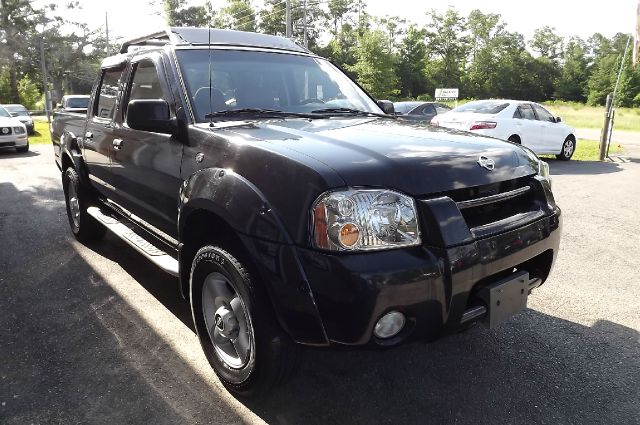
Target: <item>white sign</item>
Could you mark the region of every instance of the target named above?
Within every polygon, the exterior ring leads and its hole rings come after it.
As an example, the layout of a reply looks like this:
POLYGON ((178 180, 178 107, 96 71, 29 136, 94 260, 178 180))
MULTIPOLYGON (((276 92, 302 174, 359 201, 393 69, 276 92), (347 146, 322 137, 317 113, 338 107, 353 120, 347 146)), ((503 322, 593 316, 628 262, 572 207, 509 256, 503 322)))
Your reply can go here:
POLYGON ((458 99, 459 93, 459 89, 457 88, 437 88, 435 91, 435 99, 438 100, 443 100, 458 99))

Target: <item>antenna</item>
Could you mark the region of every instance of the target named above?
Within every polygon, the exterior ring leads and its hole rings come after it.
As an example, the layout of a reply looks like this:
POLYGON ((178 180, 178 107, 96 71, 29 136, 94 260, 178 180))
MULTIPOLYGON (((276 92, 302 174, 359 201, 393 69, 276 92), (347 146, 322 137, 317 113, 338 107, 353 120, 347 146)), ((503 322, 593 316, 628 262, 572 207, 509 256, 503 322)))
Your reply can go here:
POLYGON ((212 16, 209 16, 208 23, 208 63, 209 85, 209 108, 210 106, 209 115, 209 126, 214 128, 213 120, 213 116, 212 93, 212 77, 211 68, 212 64, 211 51, 211 20, 212 16))

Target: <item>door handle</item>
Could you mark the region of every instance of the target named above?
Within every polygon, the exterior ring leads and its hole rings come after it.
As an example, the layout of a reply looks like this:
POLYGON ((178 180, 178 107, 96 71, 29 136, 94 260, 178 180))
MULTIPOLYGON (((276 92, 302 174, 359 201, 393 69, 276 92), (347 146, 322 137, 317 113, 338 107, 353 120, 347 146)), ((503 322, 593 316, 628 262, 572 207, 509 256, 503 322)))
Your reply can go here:
POLYGON ((123 144, 123 140, 121 139, 114 139, 112 143, 114 148, 114 149, 119 150, 122 148, 123 144))
POLYGON ((85 139, 89 139, 89 140, 93 139, 93 133, 91 132, 86 132, 85 135, 85 139))

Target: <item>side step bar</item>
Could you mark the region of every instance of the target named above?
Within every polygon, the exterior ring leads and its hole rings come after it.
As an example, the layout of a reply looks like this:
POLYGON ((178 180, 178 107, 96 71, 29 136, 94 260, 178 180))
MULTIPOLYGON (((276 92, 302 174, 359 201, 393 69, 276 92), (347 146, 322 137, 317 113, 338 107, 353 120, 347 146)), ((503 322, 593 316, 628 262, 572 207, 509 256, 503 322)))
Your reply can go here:
POLYGON ((148 241, 134 232, 134 231, 113 217, 105 214, 98 207, 88 207, 87 212, 117 236, 165 272, 177 277, 179 273, 179 264, 177 260, 148 241))

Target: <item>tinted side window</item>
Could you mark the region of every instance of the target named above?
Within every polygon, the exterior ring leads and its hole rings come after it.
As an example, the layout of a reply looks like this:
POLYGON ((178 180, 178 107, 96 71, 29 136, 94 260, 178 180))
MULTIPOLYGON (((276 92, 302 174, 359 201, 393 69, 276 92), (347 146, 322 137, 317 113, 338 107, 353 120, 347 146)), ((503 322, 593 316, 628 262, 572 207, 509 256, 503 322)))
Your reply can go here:
POLYGON ((129 101, 137 99, 166 99, 162 90, 159 77, 154 64, 148 60, 143 60, 135 65, 133 77, 130 88, 129 101))
POLYGON ((121 69, 108 69, 103 71, 97 102, 94 111, 94 116, 105 119, 112 120, 114 117, 116 102, 119 92, 119 82, 122 71, 121 69))
POLYGON ((422 113, 424 115, 435 115, 436 113, 436 111, 433 105, 432 104, 429 104, 425 105, 423 110, 422 113))
POLYGON ((536 118, 532 108, 531 105, 527 104, 521 104, 518 108, 523 119, 536 120, 536 118))
POLYGON ((524 118, 523 117, 521 113, 521 110, 519 106, 514 113, 513 118, 520 119, 524 118))
POLYGON ((533 105, 538 116, 538 120, 544 121, 555 122, 554 118, 547 110, 540 106, 535 104, 533 105))

